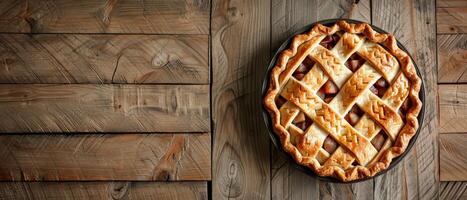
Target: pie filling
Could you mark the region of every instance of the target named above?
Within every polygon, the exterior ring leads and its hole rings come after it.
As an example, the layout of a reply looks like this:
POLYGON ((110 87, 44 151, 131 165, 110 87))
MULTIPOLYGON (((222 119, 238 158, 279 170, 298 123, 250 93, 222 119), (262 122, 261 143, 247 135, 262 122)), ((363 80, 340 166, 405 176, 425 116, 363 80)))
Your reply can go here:
POLYGON ((389 85, 385 79, 384 78, 380 78, 379 80, 375 82, 375 84, 370 87, 370 91, 372 92, 379 97, 382 98, 387 89, 388 89, 389 85))
POLYGON ((355 126, 358 122, 361 117, 365 113, 356 105, 355 104, 344 118, 350 125, 355 126))
POLYGON ((364 59, 356 53, 354 53, 349 57, 345 63, 345 66, 351 70, 353 72, 357 71, 359 67, 360 68, 365 62, 365 59, 364 59))
POLYGON ((292 123, 293 124, 302 130, 305 131, 308 127, 312 125, 313 121, 302 112, 300 112, 294 119, 292 123))
POLYGON ((330 50, 336 45, 340 38, 341 37, 337 34, 334 34, 330 36, 329 35, 324 38, 320 43, 320 45, 330 50))
POLYGON ((406 115, 410 107, 412 106, 410 101, 409 98, 406 98, 404 102, 402 104, 398 111, 398 112, 402 119, 405 124, 406 119, 406 115))
POLYGON ((337 94, 339 90, 337 86, 330 80, 329 80, 318 90, 317 94, 325 103, 329 103, 337 94))
POLYGON ((294 72, 292 76, 296 78, 298 80, 302 80, 303 78, 309 70, 313 67, 314 63, 309 57, 306 57, 305 59, 294 72))
POLYGON ((338 147, 339 146, 337 142, 329 135, 328 135, 324 141, 323 144, 323 149, 329 153, 330 154, 332 154, 338 147))
POLYGON ((281 96, 278 96, 275 101, 276 104, 278 108, 283 107, 281 106, 287 102, 287 100, 281 96))
POLYGON ((383 147, 385 140, 386 142, 387 136, 384 132, 385 131, 380 131, 371 141, 372 145, 379 151, 383 147))

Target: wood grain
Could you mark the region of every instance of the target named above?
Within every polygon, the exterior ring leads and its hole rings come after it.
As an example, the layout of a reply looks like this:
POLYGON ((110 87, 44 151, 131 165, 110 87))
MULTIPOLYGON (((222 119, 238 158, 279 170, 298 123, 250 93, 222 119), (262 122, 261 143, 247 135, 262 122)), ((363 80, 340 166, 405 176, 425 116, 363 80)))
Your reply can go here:
MULTIPOLYGON (((345 0, 333 1, 297 1, 273 0, 271 14, 271 52, 273 55, 278 47, 292 34, 306 25, 314 22, 320 20, 332 18, 350 18, 370 22, 370 0, 364 0, 357 3, 345 0)), ((361 199, 367 199, 372 197, 372 190, 367 189, 372 188, 373 182, 366 182, 363 184, 348 185, 336 184, 329 184, 321 183, 317 180, 295 169, 284 157, 279 155, 280 152, 275 147, 271 153, 271 174, 271 185, 272 199, 306 199, 331 198, 336 198, 336 196, 342 198, 348 198, 357 197, 361 199)))
POLYGON ((439 104, 440 108, 439 119, 439 129, 440 133, 452 133, 467 132, 467 126, 466 122, 467 118, 467 85, 439 85, 439 104))
POLYGON ((467 34, 459 34, 455 35, 437 35, 438 55, 438 83, 466 83, 467 81, 467 34))
POLYGON ((13 0, 5 0, 0 2, 0 32, 43 33, 147 33, 170 34, 207 34, 209 27, 209 17, 210 1, 206 0, 196 0, 192 1, 176 0, 169 1, 163 0, 141 1, 90 0, 80 1, 69 0, 61 1, 47 0, 43 1, 13 0))
POLYGON ((210 132, 209 103, 209 85, 98 85, 76 84, 67 85, 39 84, 0 84, 0 109, 4 115, 0 119, 0 132, 7 133, 42 132, 206 132, 210 132))
POLYGON ((210 149, 210 134, 101 134, 93 135, 89 134, 71 135, 0 135, 0 161, 0 181, 79 181, 106 180, 161 180, 165 181, 172 180, 210 180, 210 149))
POLYGON ((213 174, 212 199, 270 199, 270 179, 269 138, 263 125, 263 120, 261 114, 261 83, 270 59, 270 1, 266 0, 253 1, 247 0, 234 1, 222 0, 214 0, 212 14, 212 71, 213 75, 212 94, 213 146, 213 174))
POLYGON ((21 34, 0 34, 0 83, 158 83, 209 84, 208 51, 208 35, 120 35, 66 34, 35 34, 31 35, 21 34))
POLYGON ((372 1, 372 16, 373 24, 395 35, 398 40, 406 47, 418 66, 424 83, 424 87, 426 94, 424 105, 425 109, 425 115, 417 141, 411 152, 409 152, 402 162, 397 165, 393 170, 375 179, 375 199, 397 198, 399 197, 409 199, 434 199, 438 198, 438 194, 439 184, 437 175, 438 171, 437 158, 438 149, 437 136, 437 90, 436 55, 436 43, 435 0, 402 0, 398 1, 388 0, 372 1))
POLYGON ((196 200, 207 199, 207 186, 205 182, 185 182, 181 183, 147 182, 9 182, 0 182, 0 199, 49 199, 56 200, 79 199, 160 199, 176 200, 177 199, 192 199, 196 200))
POLYGON ((467 182, 441 182, 440 187, 440 192, 439 199, 459 200, 462 200, 467 199, 467 182))
POLYGON ((319 199, 319 181, 307 174, 295 168, 295 167, 290 163, 294 161, 290 161, 275 148, 271 153, 271 198, 275 200, 288 199, 319 199))
POLYGON ((441 134, 439 138, 440 144, 440 181, 467 181, 467 155, 464 153, 467 152, 467 132, 462 134, 441 134))
MULTIPOLYGON (((276 147, 272 146, 271 157, 271 196, 273 200, 292 199, 319 199, 319 181, 296 169, 290 162, 276 147)), ((271 17, 271 55, 273 55, 284 41, 293 34, 304 26, 314 22, 317 20, 318 1, 312 1, 300 0, 296 1, 278 0, 272 0, 271 17)))
POLYGON ((467 33, 467 6, 463 5, 457 5, 454 7, 440 7, 436 8, 437 26, 437 32, 440 33, 467 33))
POLYGON ((435 6, 440 7, 467 7, 467 1, 463 0, 437 0, 437 5, 435 6))

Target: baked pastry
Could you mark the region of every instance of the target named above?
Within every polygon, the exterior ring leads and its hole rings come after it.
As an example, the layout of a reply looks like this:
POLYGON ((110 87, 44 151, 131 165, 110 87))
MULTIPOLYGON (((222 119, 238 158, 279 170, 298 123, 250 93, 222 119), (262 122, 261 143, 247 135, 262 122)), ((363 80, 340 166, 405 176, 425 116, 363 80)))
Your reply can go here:
POLYGON ((410 140, 415 135, 419 125, 417 118, 422 106, 419 96, 421 80, 409 55, 398 47, 395 37, 389 34, 378 33, 365 23, 354 24, 343 21, 338 21, 330 27, 319 24, 315 25, 309 32, 295 36, 291 41, 289 48, 279 53, 275 66, 271 69, 269 86, 264 99, 264 104, 270 115, 274 132, 279 136, 283 149, 294 157, 296 162, 313 170, 318 176, 331 176, 345 182, 370 177, 387 168, 393 159, 405 151, 410 140))

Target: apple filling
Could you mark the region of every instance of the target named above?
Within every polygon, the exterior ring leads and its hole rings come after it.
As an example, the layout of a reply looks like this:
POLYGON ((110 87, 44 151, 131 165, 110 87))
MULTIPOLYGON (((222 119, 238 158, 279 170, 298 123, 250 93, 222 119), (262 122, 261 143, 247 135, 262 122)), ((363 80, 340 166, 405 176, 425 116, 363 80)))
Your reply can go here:
POLYGON ((275 101, 276 104, 278 108, 283 107, 281 106, 287 102, 287 100, 281 96, 278 96, 275 101))
POLYGON ((318 90, 317 94, 324 102, 329 103, 337 94, 339 90, 337 86, 330 80, 329 80, 318 90))
POLYGON ((411 106, 411 103, 409 99, 410 98, 406 98, 406 99, 402 104, 398 111, 399 115, 400 115, 404 123, 406 122, 406 115, 408 111, 411 106))
POLYGON ((303 78, 313 66, 314 64, 313 60, 308 57, 305 58, 305 59, 294 72, 292 75, 294 77, 298 80, 302 80, 303 78))
POLYGON ((302 112, 300 112, 294 119, 292 123, 299 128, 304 131, 310 126, 312 125, 313 121, 302 112))
POLYGON ((328 135, 324 141, 323 144, 323 149, 329 153, 330 154, 332 154, 338 147, 339 146, 337 142, 329 135, 328 135))
POLYGON ((370 91, 379 97, 382 98, 384 94, 388 88, 389 84, 388 83, 384 78, 380 78, 375 84, 370 87, 370 91))
POLYGON ((360 68, 365 62, 365 59, 364 59, 356 53, 353 53, 345 63, 345 66, 351 70, 353 72, 357 71, 359 67, 360 68))
POLYGON ((340 36, 336 34, 334 34, 330 36, 329 35, 324 38, 320 43, 320 45, 330 50, 336 45, 340 38, 340 36))
POLYGON ((383 147, 385 140, 386 142, 387 136, 384 132, 385 131, 380 131, 371 141, 372 145, 379 151, 383 147))
POLYGON ((355 126, 358 122, 361 117, 364 113, 357 105, 354 105, 344 118, 350 125, 355 126))

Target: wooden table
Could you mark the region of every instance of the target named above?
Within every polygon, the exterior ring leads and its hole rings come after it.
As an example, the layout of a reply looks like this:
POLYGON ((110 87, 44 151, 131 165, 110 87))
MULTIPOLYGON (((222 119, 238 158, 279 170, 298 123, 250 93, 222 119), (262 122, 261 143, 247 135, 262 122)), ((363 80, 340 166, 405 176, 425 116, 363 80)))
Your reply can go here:
POLYGON ((28 1, 4 0, 0 2, 0 130, 0 186, 0 199, 214 199, 467 199, 467 189, 467 147, 467 73, 467 0, 414 0, 328 0, 230 0, 159 0, 145 1, 89 0, 83 1, 61 0, 28 1), (419 67, 425 82, 426 98, 426 112, 422 130, 415 146, 401 163, 384 175, 358 184, 336 184, 321 182, 293 168, 270 143, 261 115, 260 86, 272 54, 289 35, 309 23, 326 18, 351 18, 368 22, 395 34, 413 56, 419 67))

